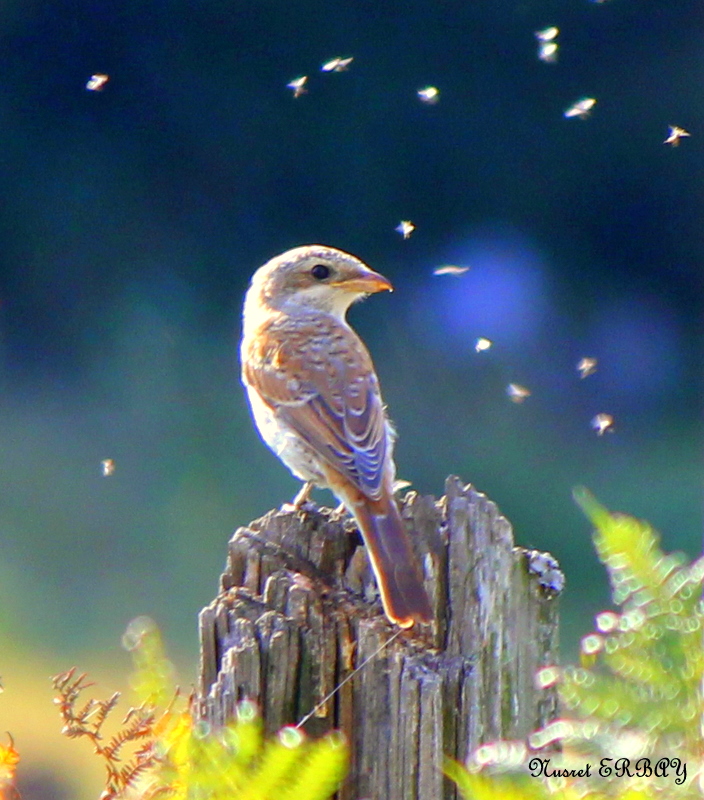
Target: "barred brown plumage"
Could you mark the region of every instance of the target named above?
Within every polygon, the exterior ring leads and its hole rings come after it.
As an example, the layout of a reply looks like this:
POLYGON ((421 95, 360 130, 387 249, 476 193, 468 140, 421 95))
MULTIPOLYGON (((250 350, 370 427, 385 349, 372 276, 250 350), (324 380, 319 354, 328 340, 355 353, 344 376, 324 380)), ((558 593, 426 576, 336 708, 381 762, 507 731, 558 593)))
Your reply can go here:
POLYGON ((395 435, 384 409, 372 360, 363 342, 346 322, 345 315, 350 305, 367 294, 392 289, 391 283, 352 255, 319 244, 292 249, 268 262, 255 273, 245 299, 241 349, 242 375, 257 428, 264 440, 298 479, 332 490, 354 516, 365 541, 387 616, 402 628, 433 619, 417 558, 393 497, 395 470, 392 454, 395 435))

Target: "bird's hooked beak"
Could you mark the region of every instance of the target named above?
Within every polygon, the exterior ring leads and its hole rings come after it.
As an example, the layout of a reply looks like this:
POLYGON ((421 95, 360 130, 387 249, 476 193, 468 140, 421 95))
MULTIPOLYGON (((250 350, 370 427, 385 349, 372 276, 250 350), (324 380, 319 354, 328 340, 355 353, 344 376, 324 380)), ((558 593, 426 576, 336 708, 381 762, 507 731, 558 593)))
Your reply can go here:
POLYGON ((382 275, 370 269, 361 270, 352 277, 346 277, 330 283, 330 285, 338 287, 348 292, 368 294, 384 291, 393 291, 393 287, 390 281, 382 275))

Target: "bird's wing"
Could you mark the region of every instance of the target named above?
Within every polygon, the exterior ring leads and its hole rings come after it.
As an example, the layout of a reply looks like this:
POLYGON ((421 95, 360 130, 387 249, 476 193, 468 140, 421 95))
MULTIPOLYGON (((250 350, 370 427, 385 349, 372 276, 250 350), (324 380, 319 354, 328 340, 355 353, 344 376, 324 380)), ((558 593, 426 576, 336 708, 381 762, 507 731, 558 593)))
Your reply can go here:
POLYGON ((348 327, 333 319, 318 316, 269 325, 253 340, 243 364, 243 378, 274 411, 279 420, 292 428, 332 467, 346 476, 369 498, 378 499, 381 495, 388 448, 386 419, 371 358, 358 336, 348 327))

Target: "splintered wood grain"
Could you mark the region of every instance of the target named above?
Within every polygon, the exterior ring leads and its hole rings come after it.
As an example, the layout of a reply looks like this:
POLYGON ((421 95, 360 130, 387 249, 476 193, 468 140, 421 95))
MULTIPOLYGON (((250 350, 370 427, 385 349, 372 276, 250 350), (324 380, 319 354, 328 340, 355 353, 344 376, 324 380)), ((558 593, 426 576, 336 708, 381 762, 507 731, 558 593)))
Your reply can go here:
POLYGON ((384 618, 373 577, 354 525, 308 503, 302 511, 274 511, 236 531, 230 542, 219 594, 200 614, 200 714, 214 726, 233 718, 239 701, 254 700, 262 712, 268 734, 313 712, 304 727, 312 736, 337 728, 346 735, 351 753, 350 775, 338 794, 340 800, 368 797, 395 800, 457 800, 456 788, 441 775, 444 756, 463 760, 483 743, 501 738, 520 739, 556 716, 555 688, 538 689, 535 670, 557 663, 557 599, 562 577, 552 557, 515 547, 511 525, 487 497, 451 475, 439 500, 409 491, 399 507, 413 541, 436 618, 434 623, 405 631, 379 653, 374 653, 398 631, 384 618), (330 699, 329 694, 367 658, 369 662, 330 699))

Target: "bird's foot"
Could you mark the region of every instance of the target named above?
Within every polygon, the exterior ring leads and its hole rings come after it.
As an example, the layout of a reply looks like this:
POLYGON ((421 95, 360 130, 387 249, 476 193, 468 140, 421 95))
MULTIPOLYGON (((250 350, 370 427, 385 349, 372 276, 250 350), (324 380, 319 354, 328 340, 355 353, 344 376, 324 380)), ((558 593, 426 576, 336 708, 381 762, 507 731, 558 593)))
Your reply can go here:
POLYGON ((348 513, 349 513, 347 508, 344 503, 340 503, 331 513, 329 518, 331 522, 341 522, 348 513))
POLYGON ((305 511, 310 507, 314 505, 310 499, 310 495, 314 486, 313 481, 306 481, 291 503, 286 503, 282 505, 281 510, 288 513, 305 511))

